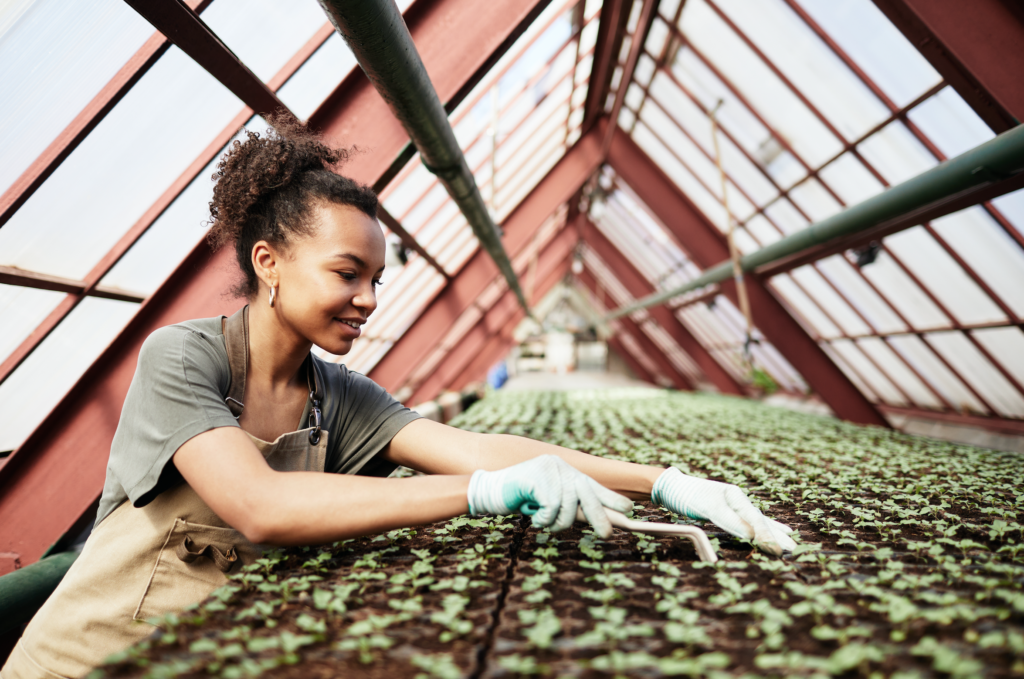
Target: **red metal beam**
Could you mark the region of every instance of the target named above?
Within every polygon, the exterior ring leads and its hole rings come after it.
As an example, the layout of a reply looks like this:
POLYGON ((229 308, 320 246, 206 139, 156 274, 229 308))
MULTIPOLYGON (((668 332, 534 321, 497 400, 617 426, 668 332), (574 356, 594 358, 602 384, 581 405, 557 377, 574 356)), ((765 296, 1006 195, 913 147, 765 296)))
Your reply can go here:
POLYGON ((641 13, 630 43, 630 50, 622 70, 609 118, 616 125, 608 127, 602 142, 602 158, 607 157, 608 149, 611 144, 613 129, 617 129, 617 121, 629 87, 632 83, 635 69, 647 38, 649 30, 657 13, 658 0, 642 0, 641 13))
MULTIPOLYGON (((485 346, 491 338, 499 334, 503 327, 514 319, 522 320, 525 315, 512 292, 507 290, 481 318, 451 349, 430 375, 416 387, 408 402, 419 403, 432 400, 453 383, 485 346)), ((536 274, 538 282, 534 287, 529 302, 531 306, 538 302, 564 275, 570 263, 571 255, 578 239, 573 229, 563 228, 560 234, 548 244, 538 258, 536 274)))
MULTIPOLYGON (((413 326, 408 329, 369 374, 372 379, 391 391, 397 390, 437 344, 453 323, 475 300, 479 294, 499 273, 486 252, 478 251, 463 267, 453 280, 427 307, 413 326)), ((577 141, 573 147, 505 220, 503 244, 512 259, 523 249, 537 230, 556 209, 568 200, 593 173, 599 165, 600 138, 595 134, 588 134, 577 141)))
MULTIPOLYGON (((243 302, 223 296, 234 282, 236 267, 230 247, 213 254, 204 240, 191 252, 41 424, 0 468, 0 552, 17 553, 23 566, 33 562, 88 510, 101 491, 109 449, 142 342, 156 328, 188 319, 234 312, 243 302)), ((501 2, 501 11, 480 13, 471 0, 417 0, 418 18, 406 20, 442 100, 450 99, 477 75, 474 65, 486 65, 494 54, 482 51, 499 47, 520 26, 508 20, 513 7, 528 15, 537 3, 525 0, 501 2), (451 58, 449 30, 474 39, 460 42, 462 58, 451 58)), ((333 98, 328 113, 322 113, 316 118, 325 123, 344 119, 351 140, 374 140, 380 119, 393 119, 387 107, 360 70, 353 72, 338 89, 358 95, 346 101, 333 98)), ((377 153, 354 154, 345 171, 371 184, 382 175, 408 138, 384 137, 382 149, 395 149, 381 162, 377 153)))
MULTIPOLYGON (((888 427, 886 420, 768 290, 760 279, 750 275, 748 287, 755 323, 764 335, 832 409, 840 417, 854 422, 888 427)), ((624 133, 617 129, 609 154, 609 162, 622 178, 677 239, 683 248, 699 266, 706 268, 727 259, 729 255, 724 237, 691 202, 668 176, 624 133)), ((736 302, 735 284, 729 282, 722 285, 723 293, 736 302)))
MULTIPOLYGON (((648 358, 656 364, 661 376, 668 379, 676 389, 687 390, 693 390, 688 378, 677 369, 661 349, 651 340, 640 326, 627 316, 616 319, 621 333, 631 336, 648 358)), ((587 268, 576 277, 597 296, 600 283, 595 274, 587 268)))
MULTIPOLYGON (((165 36, 158 32, 152 35, 102 89, 0 197, 0 227, 2 227, 117 104, 134 84, 152 67, 171 45, 165 36)), ((188 6, 200 14, 213 0, 188 0, 188 6)))
MULTIPOLYGON (((723 393, 744 396, 745 392, 741 387, 665 305, 648 308, 648 312, 661 327, 667 332, 686 354, 690 356, 710 381, 723 393)), ((634 298, 640 298, 656 292, 655 288, 643 275, 600 230, 588 220, 584 219, 583 230, 583 239, 610 269, 614 271, 617 278, 634 298)))
POLYGON ((973 0, 969 3, 958 0, 873 0, 876 5, 988 125, 997 134, 1016 126, 1024 116, 1024 87, 1021 83, 1020 74, 1024 70, 1024 11, 1018 3, 1005 0, 973 0))
POLYGON ((175 0, 124 0, 130 6, 211 75, 238 97, 247 106, 257 113, 263 115, 284 111, 294 116, 271 88, 253 74, 215 34, 190 7, 175 0))
POLYGON ((585 103, 582 133, 587 133, 604 112, 604 107, 628 20, 631 3, 624 0, 606 0, 601 7, 598 32, 585 103))
MULTIPOLYGON (((7 266, 0 265, 0 284, 10 285, 68 293, 83 293, 87 288, 86 282, 7 266)), ((132 292, 109 286, 94 286, 89 294, 96 297, 141 303, 145 298, 132 292)))

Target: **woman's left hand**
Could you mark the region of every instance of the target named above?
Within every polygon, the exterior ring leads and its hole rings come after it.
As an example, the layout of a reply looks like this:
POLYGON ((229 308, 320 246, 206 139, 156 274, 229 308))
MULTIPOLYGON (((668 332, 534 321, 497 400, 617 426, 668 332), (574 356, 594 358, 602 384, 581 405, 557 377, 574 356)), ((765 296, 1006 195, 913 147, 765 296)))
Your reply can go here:
POLYGON ((776 556, 794 549, 797 544, 788 536, 794 532, 792 528, 768 518, 753 505, 742 489, 735 485, 685 475, 678 468, 670 467, 661 474, 654 484, 651 495, 652 501, 675 513, 684 515, 690 518, 710 521, 736 537, 752 541, 759 548, 776 556))

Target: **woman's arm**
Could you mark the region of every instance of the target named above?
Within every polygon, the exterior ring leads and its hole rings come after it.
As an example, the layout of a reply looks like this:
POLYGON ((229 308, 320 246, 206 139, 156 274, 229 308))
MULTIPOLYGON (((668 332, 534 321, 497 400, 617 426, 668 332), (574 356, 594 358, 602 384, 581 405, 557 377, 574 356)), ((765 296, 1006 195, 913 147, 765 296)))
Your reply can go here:
POLYGON ((468 510, 467 493, 470 476, 437 476, 400 479, 389 479, 309 472, 278 472, 271 469, 255 446, 240 428, 222 426, 188 440, 173 456, 173 462, 186 481, 218 516, 253 542, 286 546, 320 544, 408 526, 425 524, 465 514, 468 510))
POLYGON ((501 434, 483 434, 464 431, 423 418, 408 424, 399 431, 383 454, 390 461, 430 474, 446 474, 467 475, 478 469, 491 471, 508 467, 523 461, 547 454, 558 456, 605 487, 636 500, 649 499, 653 483, 665 468, 612 460, 518 436, 501 434))

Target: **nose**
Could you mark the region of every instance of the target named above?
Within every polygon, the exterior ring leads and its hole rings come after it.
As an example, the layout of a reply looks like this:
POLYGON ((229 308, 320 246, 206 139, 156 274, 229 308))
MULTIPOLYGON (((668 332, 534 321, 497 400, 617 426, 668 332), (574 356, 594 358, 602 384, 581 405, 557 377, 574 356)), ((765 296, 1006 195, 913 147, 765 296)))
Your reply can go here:
POLYGON ((376 309, 377 305, 376 293, 372 282, 367 282, 360 286, 352 301, 353 306, 364 310, 367 317, 376 309))

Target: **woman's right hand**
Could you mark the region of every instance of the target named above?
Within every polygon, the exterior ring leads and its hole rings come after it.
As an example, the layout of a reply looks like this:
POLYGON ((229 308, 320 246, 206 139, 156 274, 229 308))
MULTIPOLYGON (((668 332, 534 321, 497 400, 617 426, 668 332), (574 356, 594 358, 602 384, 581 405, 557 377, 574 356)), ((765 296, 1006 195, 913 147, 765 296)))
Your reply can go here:
POLYGON ((578 506, 601 538, 608 538, 612 532, 612 526, 605 512, 604 507, 623 513, 630 511, 633 505, 631 500, 604 487, 557 456, 542 455, 505 469, 494 471, 477 470, 472 476, 467 495, 471 515, 506 515, 518 512, 532 516, 532 525, 538 528, 550 527, 555 531, 564 530, 574 524, 578 506))

